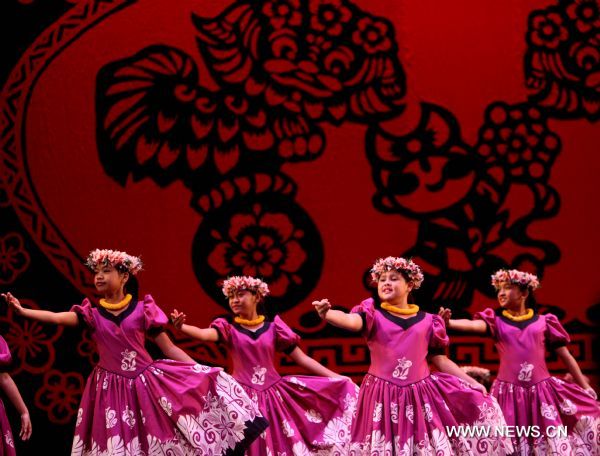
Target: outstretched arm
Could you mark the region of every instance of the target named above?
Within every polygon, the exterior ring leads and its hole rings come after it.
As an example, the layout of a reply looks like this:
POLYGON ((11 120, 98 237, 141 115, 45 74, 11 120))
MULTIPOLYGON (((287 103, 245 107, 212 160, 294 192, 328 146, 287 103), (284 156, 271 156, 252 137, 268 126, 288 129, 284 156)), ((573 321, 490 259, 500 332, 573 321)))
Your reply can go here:
POLYGON ((0 387, 5 394, 17 410, 21 418, 20 438, 23 440, 27 440, 31 437, 32 429, 29 413, 27 408, 15 383, 8 373, 0 373, 0 387))
POLYGON ((66 326, 77 326, 79 322, 76 312, 54 312, 42 310, 29 309, 22 307, 18 299, 10 293, 0 295, 13 309, 15 313, 24 317, 42 322, 43 323, 47 323, 66 326))
POLYGON ((451 310, 447 308, 440 307, 438 315, 443 318, 447 328, 463 332, 468 332, 480 334, 485 334, 487 331, 487 327, 486 323, 482 320, 455 319, 451 319, 451 310))
POLYGON ((167 358, 179 361, 193 363, 197 363, 180 348, 176 346, 165 332, 162 332, 154 338, 154 341, 158 346, 163 353, 167 358))
POLYGON ((184 334, 192 338, 209 342, 217 342, 219 339, 218 331, 214 328, 201 328, 191 325, 185 324, 186 315, 174 309, 174 310, 171 314, 171 320, 176 329, 180 331, 184 334))
POLYGON ((320 317, 332 325, 351 331, 358 332, 362 330, 363 326, 363 321, 360 315, 356 314, 343 312, 338 310, 332 310, 331 305, 327 299, 325 299, 318 301, 313 301, 312 305, 314 306, 320 317))
POLYGON ((431 363, 440 371, 453 375, 460 378, 470 385, 474 389, 475 389, 481 392, 485 395, 487 395, 487 391, 484 386, 471 377, 445 355, 435 355, 430 358, 431 363))
POLYGON ((566 346, 563 346, 556 349, 556 353, 561 359, 573 377, 576 383, 584 389, 592 398, 597 399, 597 394, 590 385, 588 381, 582 372, 577 362, 572 355, 566 346))
POLYGON ((289 355, 298 365, 304 368, 310 372, 316 375, 328 377, 345 378, 345 377, 334 372, 328 369, 312 358, 307 355, 297 346, 289 355))

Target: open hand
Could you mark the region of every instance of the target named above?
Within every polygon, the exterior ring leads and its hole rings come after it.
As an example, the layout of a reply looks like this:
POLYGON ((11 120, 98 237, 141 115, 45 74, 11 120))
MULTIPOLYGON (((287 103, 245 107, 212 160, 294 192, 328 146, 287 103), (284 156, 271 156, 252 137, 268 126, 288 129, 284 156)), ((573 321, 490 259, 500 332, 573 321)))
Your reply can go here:
POLYGON ((475 390, 480 392, 485 396, 489 395, 488 394, 488 392, 486 389, 482 384, 478 382, 475 382, 470 384, 470 387, 475 390))
POLYGON ((438 314, 444 321, 447 327, 449 322, 451 318, 452 313, 450 309, 448 308, 440 307, 438 314))
POLYGON ((20 436, 21 440, 25 441, 29 439, 32 433, 32 426, 30 418, 29 413, 23 413, 21 416, 21 425, 20 436))
POLYGON ((599 399, 598 398, 596 391, 591 387, 586 387, 588 388, 584 388, 584 391, 591 397, 595 400, 599 399))
POLYGON ((175 308, 171 314, 171 321, 173 325, 174 325, 176 329, 180 330, 186 319, 186 314, 180 312, 176 309, 175 308))

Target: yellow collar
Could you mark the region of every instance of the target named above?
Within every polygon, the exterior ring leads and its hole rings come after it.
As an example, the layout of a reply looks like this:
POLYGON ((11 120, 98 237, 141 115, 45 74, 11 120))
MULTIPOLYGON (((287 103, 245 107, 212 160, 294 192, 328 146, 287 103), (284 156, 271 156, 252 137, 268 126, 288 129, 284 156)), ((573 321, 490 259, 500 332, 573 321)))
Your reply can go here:
POLYGON ((264 322, 265 318, 265 316, 263 315, 259 315, 256 319, 252 320, 243 319, 243 318, 237 316, 234 318, 234 322, 241 325, 246 326, 257 326, 264 322))
POLYGON ((416 314, 419 310, 419 306, 410 303, 408 308, 402 308, 383 302, 381 306, 384 310, 402 315, 411 315, 416 314))
POLYGON ((531 319, 534 315, 534 313, 533 309, 529 308, 525 314, 519 316, 515 316, 508 311, 509 310, 504 310, 502 311, 502 315, 512 321, 518 322, 527 320, 531 319))
POLYGON ((99 302, 100 306, 108 310, 115 311, 116 311, 120 310, 126 307, 130 302, 132 298, 132 294, 127 294, 124 298, 124 299, 117 303, 110 303, 108 302, 104 299, 100 299, 99 302))

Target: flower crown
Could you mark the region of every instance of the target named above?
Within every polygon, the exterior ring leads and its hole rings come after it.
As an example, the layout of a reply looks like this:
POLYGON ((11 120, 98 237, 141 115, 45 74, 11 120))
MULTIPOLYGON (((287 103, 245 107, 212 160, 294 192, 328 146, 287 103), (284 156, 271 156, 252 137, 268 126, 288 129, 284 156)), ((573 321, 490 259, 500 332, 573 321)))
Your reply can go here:
POLYGON ((500 283, 507 282, 518 285, 526 286, 532 290, 535 290, 540 287, 540 283, 536 275, 514 269, 510 270, 501 269, 491 276, 491 282, 495 289, 499 289, 500 283))
POLYGON ((377 259, 370 271, 373 280, 377 281, 380 275, 384 272, 392 270, 396 270, 404 272, 408 275, 409 279, 413 284, 413 289, 418 289, 424 280, 424 277, 420 267, 411 260, 400 257, 396 257, 388 256, 389 257, 377 259))
POLYGON ((461 370, 462 370, 466 373, 471 376, 475 376, 479 378, 486 379, 486 380, 490 378, 491 372, 490 370, 479 366, 466 365, 464 366, 460 366, 461 370))
POLYGON ((473 366, 470 365, 466 366, 460 366, 460 369, 468 375, 485 386, 490 384, 491 380, 491 373, 489 369, 484 368, 477 366, 473 366))
POLYGON ((257 294, 262 298, 266 297, 270 292, 267 284, 262 280, 249 276, 232 276, 224 281, 222 289, 223 294, 227 297, 231 296, 236 291, 243 290, 247 290, 257 294))
POLYGON ((138 257, 129 255, 125 252, 115 250, 103 249, 97 249, 90 252, 85 263, 85 265, 93 271, 95 271, 98 266, 111 266, 120 271, 121 272, 127 272, 135 276, 142 268, 142 260, 138 257))

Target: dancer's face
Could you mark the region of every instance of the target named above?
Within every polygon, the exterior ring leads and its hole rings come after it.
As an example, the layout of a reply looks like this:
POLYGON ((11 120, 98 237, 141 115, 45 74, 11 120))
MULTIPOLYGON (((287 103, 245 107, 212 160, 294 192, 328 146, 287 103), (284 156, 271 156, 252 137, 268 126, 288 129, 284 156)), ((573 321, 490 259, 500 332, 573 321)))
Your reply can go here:
POLYGON ((106 295, 111 295, 116 293, 123 289, 124 286, 129 277, 129 274, 120 272, 112 266, 99 266, 96 270, 94 278, 94 283, 97 290, 106 295))
POLYGON ((528 291, 524 291, 518 286, 512 283, 508 282, 501 282, 498 289, 497 294, 498 302, 502 308, 513 309, 517 309, 524 305, 526 299, 528 295, 528 291))
POLYGON ((411 290, 413 286, 412 282, 407 282, 403 275, 399 272, 395 270, 387 271, 381 274, 377 282, 379 298, 384 302, 387 302, 393 304, 406 298, 411 290))
POLYGON ((238 290, 229 296, 229 304, 232 311, 236 315, 247 317, 251 317, 255 314, 258 301, 258 296, 247 290, 238 290))

